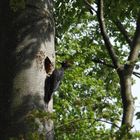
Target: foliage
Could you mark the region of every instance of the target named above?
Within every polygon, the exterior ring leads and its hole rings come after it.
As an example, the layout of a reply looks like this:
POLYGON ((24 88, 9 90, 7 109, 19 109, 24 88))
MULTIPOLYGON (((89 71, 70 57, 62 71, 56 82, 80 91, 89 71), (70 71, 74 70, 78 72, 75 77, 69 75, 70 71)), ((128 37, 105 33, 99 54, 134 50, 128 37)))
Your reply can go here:
MULTIPOLYGON (((96 138, 97 139, 112 139, 115 137, 119 137, 121 134, 116 126, 120 122, 122 111, 122 106, 120 94, 119 84, 119 80, 115 70, 107 66, 100 63, 96 63, 94 59, 103 61, 107 64, 112 64, 110 58, 107 53, 99 30, 99 26, 95 12, 91 15, 88 6, 82 0, 76 1, 67 0, 67 1, 60 0, 56 0, 55 3, 56 32, 56 46, 57 60, 58 62, 67 59, 73 62, 73 67, 66 72, 61 87, 54 97, 54 108, 56 116, 55 125, 56 139, 62 139, 73 140, 78 139, 83 140, 96 138), (111 123, 108 128, 108 123, 111 123)), ((123 36, 118 29, 114 23, 114 21, 116 18, 120 20, 128 32, 130 39, 134 34, 135 25, 135 20, 138 14, 139 8, 139 2, 135 0, 132 0, 128 2, 122 0, 116 1, 115 0, 111 1, 105 1, 105 20, 108 33, 111 39, 111 42, 113 45, 121 63, 124 64, 128 55, 129 51, 128 45, 123 36)), ((90 4, 96 9, 96 1, 90 1, 90 4)))
POLYGON ((133 137, 136 138, 140 138, 140 132, 137 132, 137 131, 133 133, 133 137))
MULTIPOLYGON (((56 134, 58 137, 58 139, 65 139, 65 137, 71 139, 85 139, 100 138, 100 133, 102 133, 102 137, 105 139, 111 135, 108 130, 105 133, 105 127, 103 122, 95 119, 101 120, 101 119, 110 121, 114 123, 118 122, 119 117, 121 113, 121 109, 115 107, 122 107, 119 101, 120 97, 118 93, 119 88, 117 84, 118 83, 118 79, 115 72, 109 68, 101 65, 95 64, 92 60, 95 56, 101 59, 108 55, 101 51, 102 46, 90 44, 85 41, 90 40, 90 36, 81 37, 82 31, 84 25, 81 25, 81 28, 74 28, 70 31, 74 31, 70 34, 70 32, 63 37, 63 42, 59 44, 57 60, 67 59, 75 61, 73 67, 66 72, 60 89, 58 93, 54 97, 54 109, 58 119, 55 120, 56 130, 56 134), (61 129, 57 128, 60 124, 64 124, 61 129), (74 37, 78 35, 78 39, 74 37), (88 134, 86 138, 85 135, 88 134), (67 124, 65 127, 65 123, 67 124)), ((112 129, 115 129, 114 125, 112 125, 112 129)))

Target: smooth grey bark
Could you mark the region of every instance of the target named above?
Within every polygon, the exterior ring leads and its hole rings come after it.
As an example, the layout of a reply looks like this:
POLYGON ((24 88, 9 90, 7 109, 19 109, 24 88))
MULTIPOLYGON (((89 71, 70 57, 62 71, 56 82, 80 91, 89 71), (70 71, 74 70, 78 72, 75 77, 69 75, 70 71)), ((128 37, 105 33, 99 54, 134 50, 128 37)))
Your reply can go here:
POLYGON ((122 102, 123 107, 123 111, 122 122, 121 126, 125 128, 123 129, 127 132, 126 133, 130 131, 133 125, 132 122, 133 124, 134 110, 134 100, 132 94, 132 88, 131 90, 132 84, 132 75, 130 70, 128 66, 126 64, 125 67, 118 69, 118 73, 120 80, 120 86, 121 92, 120 90, 122 102))
MULTIPOLYGON (((47 110, 44 101, 44 85, 47 74, 46 74, 44 66, 44 61, 46 57, 49 57, 53 64, 55 63, 54 35, 53 5, 52 0, 29 0, 25 1, 25 8, 21 8, 17 7, 17 11, 14 12, 9 5, 9 0, 2 0, 0 3, 0 20, 1 18, 0 27, 0 89, 0 132, 2 135, 0 136, 3 140, 9 137, 24 134, 26 139, 26 133, 32 131, 32 130, 26 121, 26 115, 34 109, 39 109, 43 111, 52 111, 53 105, 52 101, 51 101, 47 110)), ((52 131, 48 135, 48 131, 52 130, 53 130, 53 123, 51 120, 46 120, 42 123, 37 119, 40 129, 42 128, 46 130, 46 140, 53 140, 53 135, 52 131)))

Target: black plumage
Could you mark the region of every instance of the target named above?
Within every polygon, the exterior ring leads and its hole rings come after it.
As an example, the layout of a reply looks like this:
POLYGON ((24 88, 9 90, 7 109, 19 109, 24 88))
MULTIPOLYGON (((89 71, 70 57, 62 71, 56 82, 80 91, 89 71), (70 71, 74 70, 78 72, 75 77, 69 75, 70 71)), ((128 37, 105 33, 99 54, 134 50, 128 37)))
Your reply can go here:
POLYGON ((45 91, 44 100, 46 104, 48 104, 52 97, 54 92, 57 91, 63 78, 64 73, 65 69, 66 69, 71 65, 67 64, 69 63, 65 61, 61 63, 61 68, 59 69, 55 69, 52 74, 48 77, 46 78, 45 83, 45 91))

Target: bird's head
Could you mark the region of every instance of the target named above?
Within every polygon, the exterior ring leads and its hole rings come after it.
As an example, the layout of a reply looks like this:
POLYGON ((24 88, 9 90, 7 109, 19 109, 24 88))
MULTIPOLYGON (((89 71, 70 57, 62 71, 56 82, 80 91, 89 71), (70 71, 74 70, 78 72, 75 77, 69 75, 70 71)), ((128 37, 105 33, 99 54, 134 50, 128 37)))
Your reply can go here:
POLYGON ((66 60, 62 62, 61 63, 62 68, 66 69, 70 67, 71 67, 72 63, 69 61, 66 60))

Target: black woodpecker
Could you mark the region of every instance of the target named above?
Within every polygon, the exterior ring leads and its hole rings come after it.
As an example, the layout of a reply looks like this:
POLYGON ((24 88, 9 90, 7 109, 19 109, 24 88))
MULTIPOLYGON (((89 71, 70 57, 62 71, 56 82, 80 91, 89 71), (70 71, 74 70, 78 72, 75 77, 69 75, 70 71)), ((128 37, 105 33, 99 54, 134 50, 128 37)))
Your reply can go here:
POLYGON ((69 65, 68 61, 63 61, 61 64, 61 68, 59 69, 55 69, 52 74, 48 77, 46 78, 45 83, 45 91, 44 100, 46 104, 48 104, 52 97, 54 92, 57 91, 60 85, 62 78, 63 80, 64 72, 65 70, 70 67, 70 63, 69 65))

